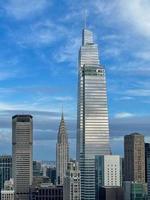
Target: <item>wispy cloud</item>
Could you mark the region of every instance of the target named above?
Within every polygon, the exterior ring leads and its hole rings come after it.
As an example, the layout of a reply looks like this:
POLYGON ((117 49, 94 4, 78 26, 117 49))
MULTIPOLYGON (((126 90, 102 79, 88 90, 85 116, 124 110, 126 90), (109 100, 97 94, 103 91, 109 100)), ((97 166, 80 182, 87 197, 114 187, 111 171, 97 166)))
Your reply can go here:
POLYGON ((50 6, 51 2, 52 1, 46 0, 32 0, 28 1, 24 0, 7 0, 4 4, 3 6, 6 11, 6 12, 9 16, 13 16, 14 18, 18 20, 22 20, 28 18, 30 18, 36 16, 41 13, 50 6))
POLYGON ((127 118, 135 116, 135 114, 126 112, 123 112, 115 114, 115 118, 119 118, 117 119, 123 118, 127 118))
POLYGON ((137 58, 139 58, 145 61, 150 61, 150 50, 148 51, 149 50, 145 51, 140 51, 136 53, 137 58))
POLYGON ((72 35, 71 39, 70 36, 67 40, 67 43, 59 49, 58 50, 58 51, 53 54, 55 55, 53 55, 56 62, 60 63, 67 62, 76 63, 77 61, 77 53, 81 44, 81 39, 78 37, 76 37, 72 35))
POLYGON ((54 23, 50 20, 46 20, 41 20, 31 24, 30 25, 19 30, 14 30, 11 36, 16 43, 23 47, 25 47, 27 46, 31 48, 34 47, 38 48, 44 46, 50 45, 54 42, 58 42, 59 41, 66 36, 67 33, 65 27, 59 24, 54 23))
POLYGON ((122 17, 138 32, 142 35, 148 38, 149 38, 150 32, 150 2, 147 0, 144 1, 140 0, 131 0, 133 1, 128 0, 127 0, 120 1, 120 5, 122 17))
POLYGON ((60 101, 64 102, 62 101, 72 101, 73 99, 73 97, 69 96, 56 96, 58 97, 53 97, 54 100, 60 101))
POLYGON ((148 89, 130 89, 132 90, 127 90, 126 94, 127 93, 129 95, 143 97, 150 97, 150 90, 148 89))

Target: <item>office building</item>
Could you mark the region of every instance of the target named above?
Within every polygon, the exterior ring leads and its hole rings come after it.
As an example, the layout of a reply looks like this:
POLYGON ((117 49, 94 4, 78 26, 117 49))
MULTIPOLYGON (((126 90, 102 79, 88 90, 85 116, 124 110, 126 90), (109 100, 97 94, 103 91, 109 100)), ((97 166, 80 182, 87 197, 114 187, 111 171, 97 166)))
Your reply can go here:
POLYGON ((147 192, 147 184, 145 183, 136 183, 138 182, 125 181, 123 184, 124 196, 124 200, 146 200, 148 199, 147 192))
POLYGON ((148 189, 148 196, 150 200, 150 143, 145 143, 145 182, 147 183, 148 189))
POLYGON ((34 176, 33 178, 32 185, 35 186, 41 186, 42 183, 47 184, 51 184, 51 181, 49 177, 47 176, 34 176))
POLYGON ((63 200, 63 186, 51 186, 47 187, 31 187, 30 189, 29 200, 63 200))
POLYGON ((4 186, 4 190, 14 190, 14 182, 12 178, 10 180, 6 181, 5 180, 4 186))
POLYGON ((42 168, 41 163, 37 161, 33 161, 33 176, 42 176, 43 175, 42 172, 42 168))
POLYGON ((47 168, 46 177, 47 175, 50 179, 52 184, 56 184, 56 167, 49 167, 47 168))
POLYGON ((66 176, 64 180, 64 198, 62 199, 69 200, 80 200, 80 172, 78 163, 76 161, 72 161, 68 163, 68 167, 66 172, 66 176))
POLYGON ((14 194, 14 190, 1 190, 1 200, 16 200, 14 194))
POLYGON ((29 190, 29 186, 32 185, 32 180, 33 172, 32 167, 33 169, 32 151, 33 131, 33 120, 31 115, 16 115, 12 117, 12 168, 13 168, 12 172, 14 181, 14 185, 15 197, 16 199, 27 200, 28 200, 29 190))
POLYGON ((125 181, 131 181, 141 183, 145 183, 145 151, 144 140, 144 136, 138 133, 132 133, 134 134, 126 135, 124 138, 124 154, 125 158, 124 159, 125 177, 125 181))
POLYGON ((124 200, 124 196, 123 189, 120 187, 101 187, 100 190, 99 198, 95 199, 98 200, 124 200))
POLYGON ((95 163, 95 170, 96 176, 95 174, 96 184, 96 199, 100 199, 99 194, 100 187, 120 187, 122 184, 122 180, 121 175, 122 177, 121 161, 120 156, 116 155, 104 155, 102 156, 96 156, 95 163))
POLYGON ((64 117, 63 113, 62 112, 61 120, 58 133, 56 148, 56 174, 57 184, 62 185, 63 185, 64 181, 64 177, 66 173, 68 161, 69 161, 69 150, 68 137, 65 124, 64 117))
POLYGON ((79 52, 79 58, 78 81, 78 94, 77 133, 77 159, 80 163, 81 179, 81 199, 88 200, 95 200, 95 155, 101 155, 110 154, 109 135, 108 112, 107 102, 106 85, 105 69, 100 63, 99 59, 98 46, 94 43, 93 36, 92 32, 85 28, 82 35, 82 45, 79 52))
POLYGON ((11 177, 12 179, 12 156, 8 155, 4 155, 0 156, 0 188, 3 189, 4 189, 4 185, 5 181, 10 179, 11 177))

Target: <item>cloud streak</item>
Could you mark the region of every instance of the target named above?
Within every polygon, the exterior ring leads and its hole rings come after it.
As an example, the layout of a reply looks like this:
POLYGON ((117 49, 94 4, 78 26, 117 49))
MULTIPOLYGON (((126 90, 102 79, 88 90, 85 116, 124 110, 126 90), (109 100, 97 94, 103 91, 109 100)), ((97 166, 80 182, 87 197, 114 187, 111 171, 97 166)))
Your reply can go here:
POLYGON ((27 2, 26 0, 6 0, 6 1, 3 6, 5 10, 8 15, 13 17, 17 20, 22 20, 24 19, 33 17, 38 15, 39 14, 40 14, 50 6, 51 1, 47 0, 31 0, 27 2))

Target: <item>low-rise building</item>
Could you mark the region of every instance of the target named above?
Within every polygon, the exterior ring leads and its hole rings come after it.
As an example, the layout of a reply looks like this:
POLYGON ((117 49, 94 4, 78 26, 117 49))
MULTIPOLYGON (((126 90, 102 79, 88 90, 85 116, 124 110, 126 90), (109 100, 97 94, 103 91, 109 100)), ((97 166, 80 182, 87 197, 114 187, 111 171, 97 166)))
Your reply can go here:
POLYGON ((14 200, 14 190, 1 190, 1 200, 14 200))
POLYGON ((42 187, 30 187, 29 198, 29 200, 46 200, 44 199, 53 200, 63 200, 63 186, 56 186, 52 185, 54 186, 42 187))

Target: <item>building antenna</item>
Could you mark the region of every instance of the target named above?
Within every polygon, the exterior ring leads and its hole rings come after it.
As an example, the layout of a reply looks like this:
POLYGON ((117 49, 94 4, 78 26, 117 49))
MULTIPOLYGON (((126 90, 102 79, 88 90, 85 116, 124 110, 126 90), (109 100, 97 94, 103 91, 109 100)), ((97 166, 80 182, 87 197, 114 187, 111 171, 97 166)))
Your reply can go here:
POLYGON ((84 23, 84 29, 88 28, 87 27, 87 13, 86 4, 86 0, 84 0, 83 3, 84 13, 83 11, 84 23))
POLYGON ((87 26, 87 10, 85 8, 84 13, 84 27, 86 30, 87 26))
POLYGON ((64 117, 64 113, 63 104, 62 105, 62 119, 64 117))

